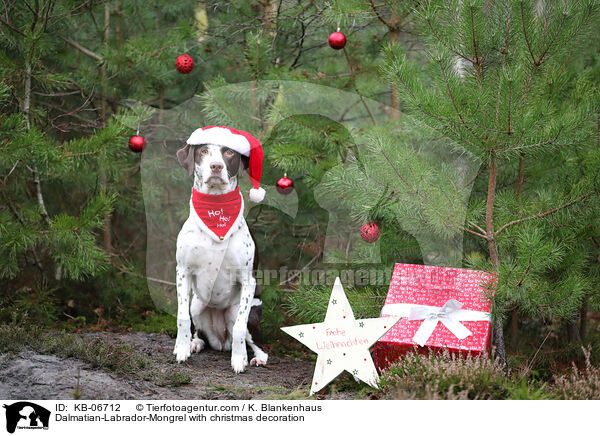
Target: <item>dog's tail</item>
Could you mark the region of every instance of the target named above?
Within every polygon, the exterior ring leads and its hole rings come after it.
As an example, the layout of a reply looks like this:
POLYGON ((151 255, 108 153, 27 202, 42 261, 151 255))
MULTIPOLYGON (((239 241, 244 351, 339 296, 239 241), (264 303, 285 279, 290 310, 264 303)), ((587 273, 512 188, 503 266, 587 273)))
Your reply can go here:
MULTIPOLYGON (((260 322, 262 317, 263 311, 262 301, 260 297, 262 289, 260 284, 256 283, 255 292, 253 300, 252 299, 251 309, 248 320, 248 330, 256 343, 261 343, 261 335, 260 322)), ((249 229, 249 233, 255 244, 255 249, 253 267, 254 272, 257 271, 259 263, 259 256, 258 245, 251 229, 249 229)))
POLYGON ((251 310, 249 315, 247 327, 254 341, 254 342, 261 343, 260 324, 260 319, 261 321, 263 311, 262 302, 259 298, 254 298, 252 302, 251 310))

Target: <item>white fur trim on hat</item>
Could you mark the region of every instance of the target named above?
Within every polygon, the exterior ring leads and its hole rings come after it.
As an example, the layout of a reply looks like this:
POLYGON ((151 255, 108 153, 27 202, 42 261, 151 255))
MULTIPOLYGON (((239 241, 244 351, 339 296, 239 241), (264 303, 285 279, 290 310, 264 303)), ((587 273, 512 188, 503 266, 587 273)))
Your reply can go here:
POLYGON ((192 145, 213 144, 227 147, 245 156, 250 156, 250 144, 244 136, 232 133, 230 130, 219 127, 211 127, 213 128, 204 129, 200 128, 194 131, 187 140, 187 144, 192 145))
POLYGON ((262 187, 258 188, 258 189, 254 188, 250 189, 249 193, 249 197, 251 201, 258 203, 262 201, 264 199, 266 192, 262 187))

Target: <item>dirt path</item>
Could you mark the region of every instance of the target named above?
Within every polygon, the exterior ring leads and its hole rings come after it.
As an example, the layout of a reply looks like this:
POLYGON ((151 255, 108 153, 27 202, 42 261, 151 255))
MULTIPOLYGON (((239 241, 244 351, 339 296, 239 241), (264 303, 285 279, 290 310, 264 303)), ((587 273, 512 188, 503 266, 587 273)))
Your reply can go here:
MULTIPOLYGON (((0 354, 0 398, 11 399, 74 399, 74 391, 78 388, 82 399, 275 399, 283 397, 298 399, 306 397, 313 370, 314 362, 270 356, 267 367, 251 367, 243 374, 235 375, 229 366, 230 353, 206 350, 194 355, 182 366, 191 377, 191 383, 175 387, 162 387, 147 381, 118 375, 112 372, 92 368, 90 364, 73 358, 62 359, 56 356, 40 354, 30 350, 17 353, 0 354)), ((152 359, 158 371, 172 371, 179 368, 172 354, 173 340, 166 335, 141 333, 87 333, 86 339, 100 339, 104 341, 130 345, 152 359)), ((326 398, 351 398, 353 393, 334 393, 326 398)))

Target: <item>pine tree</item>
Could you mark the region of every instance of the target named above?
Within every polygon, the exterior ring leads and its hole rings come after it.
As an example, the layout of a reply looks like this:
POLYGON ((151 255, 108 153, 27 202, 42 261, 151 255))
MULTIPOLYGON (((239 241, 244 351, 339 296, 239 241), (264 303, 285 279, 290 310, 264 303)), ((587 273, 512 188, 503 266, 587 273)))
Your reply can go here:
MULTIPOLYGON (((495 296, 495 341, 500 357, 505 360, 502 321, 507 310, 542 319, 572 319, 577 317, 583 298, 595 288, 586 273, 590 259, 584 247, 589 219, 597 213, 593 163, 597 162, 596 127, 598 97, 594 82, 585 66, 570 60, 584 42, 597 17, 597 6, 592 2, 581 1, 568 3, 508 1, 495 2, 473 1, 438 2, 428 0, 418 11, 418 33, 427 48, 425 55, 407 55, 399 44, 386 50, 381 74, 394 85, 400 97, 401 109, 419 122, 450 139, 483 163, 480 170, 472 179, 473 192, 464 226, 440 215, 441 220, 422 216, 421 209, 429 209, 429 201, 421 200, 417 218, 432 232, 465 232, 475 239, 466 241, 471 252, 466 260, 468 265, 498 272, 499 281, 495 296)), ((368 175, 357 164, 353 174, 337 174, 330 183, 332 190, 340 190, 353 179, 355 185, 368 187, 354 199, 355 208, 363 204, 370 185, 368 175)), ((422 179, 411 168, 396 160, 396 165, 374 169, 384 177, 397 176, 395 186, 418 184, 422 179)), ((398 153, 393 137, 383 129, 374 134, 371 143, 372 158, 377 164, 383 155, 398 153)), ((384 214, 396 204, 391 204, 377 212, 384 214)), ((430 164, 426 158, 421 158, 420 166, 430 164)))
POLYGON ((126 98, 152 98, 161 106, 166 98, 179 98, 184 87, 172 86, 173 96, 163 90, 178 77, 173 67, 175 55, 182 47, 182 41, 194 41, 193 1, 172 2, 161 12, 140 2, 116 0, 84 2, 47 0, 15 2, 1 6, 0 68, 2 72, 1 100, 2 114, 0 166, 3 179, 0 207, 0 279, 18 292, 7 292, 7 314, 12 314, 9 301, 20 301, 31 296, 33 303, 24 305, 30 310, 38 303, 59 304, 44 300, 45 296, 60 295, 62 305, 72 298, 80 305, 79 314, 91 313, 95 307, 106 305, 110 310, 144 289, 144 282, 133 282, 119 276, 117 269, 130 271, 130 259, 140 262, 139 250, 131 256, 130 247, 142 237, 143 209, 139 187, 135 185, 140 158, 127 150, 127 138, 143 120, 144 114, 130 111, 121 103, 126 98), (178 13, 184 17, 177 26, 161 27, 165 22, 173 22, 178 13), (111 293, 121 290, 120 301, 111 293))

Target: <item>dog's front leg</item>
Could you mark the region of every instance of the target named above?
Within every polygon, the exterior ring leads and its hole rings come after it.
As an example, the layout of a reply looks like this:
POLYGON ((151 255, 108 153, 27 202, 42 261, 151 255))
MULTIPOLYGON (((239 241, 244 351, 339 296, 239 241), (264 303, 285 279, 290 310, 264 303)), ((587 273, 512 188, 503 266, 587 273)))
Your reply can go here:
POLYGON ((248 276, 243 278, 241 289, 240 302, 233 326, 232 331, 232 349, 231 364, 235 373, 239 373, 244 371, 248 364, 246 345, 246 340, 247 324, 256 285, 256 280, 252 277, 251 272, 248 272, 248 276))
POLYGON ((177 289, 178 303, 177 326, 177 336, 173 354, 175 353, 177 362, 184 362, 191 354, 191 330, 190 307, 190 300, 191 282, 192 278, 189 270, 177 266, 177 289))

